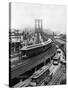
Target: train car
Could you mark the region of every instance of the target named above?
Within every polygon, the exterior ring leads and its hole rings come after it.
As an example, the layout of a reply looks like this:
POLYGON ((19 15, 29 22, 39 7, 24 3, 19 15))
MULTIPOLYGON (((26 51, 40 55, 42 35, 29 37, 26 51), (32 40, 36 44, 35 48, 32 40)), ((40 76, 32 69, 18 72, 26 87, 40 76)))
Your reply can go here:
POLYGON ((43 82, 41 81, 45 79, 44 78, 50 73, 49 67, 48 66, 44 66, 38 70, 32 75, 32 79, 30 83, 30 86, 38 86, 39 84, 39 83, 43 82))
POLYGON ((60 61, 60 57, 57 53, 53 58, 53 65, 58 65, 60 61))
POLYGON ((64 55, 63 54, 63 51, 62 50, 58 48, 56 53, 60 56, 64 55))
POLYGON ((46 51, 46 50, 52 46, 52 40, 50 38, 46 41, 41 43, 28 46, 24 47, 20 49, 22 57, 24 58, 25 57, 29 57, 34 56, 46 51))

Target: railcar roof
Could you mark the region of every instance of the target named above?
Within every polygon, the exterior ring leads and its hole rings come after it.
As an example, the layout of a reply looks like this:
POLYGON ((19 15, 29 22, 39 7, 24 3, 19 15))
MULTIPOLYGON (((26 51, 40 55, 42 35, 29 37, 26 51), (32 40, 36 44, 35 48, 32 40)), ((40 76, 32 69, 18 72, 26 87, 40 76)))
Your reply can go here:
POLYGON ((42 68, 37 71, 33 74, 33 78, 37 78, 38 77, 42 74, 48 69, 50 68, 47 66, 43 66, 42 68))
POLYGON ((47 39, 49 40, 41 43, 28 46, 25 46, 19 50, 29 50, 35 48, 46 45, 46 44, 51 43, 51 39, 47 39))

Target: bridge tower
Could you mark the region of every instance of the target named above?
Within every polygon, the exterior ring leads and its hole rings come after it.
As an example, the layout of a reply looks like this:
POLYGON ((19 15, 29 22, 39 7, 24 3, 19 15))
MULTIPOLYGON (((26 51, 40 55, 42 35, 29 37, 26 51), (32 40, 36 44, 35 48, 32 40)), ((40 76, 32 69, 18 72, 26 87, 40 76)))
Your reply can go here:
POLYGON ((43 33, 42 28, 42 20, 40 19, 35 19, 35 34, 37 35, 36 42, 36 43, 40 43, 40 39, 39 36, 42 31, 43 33))
POLYGON ((42 32, 42 20, 40 19, 35 19, 35 33, 39 33, 42 32))

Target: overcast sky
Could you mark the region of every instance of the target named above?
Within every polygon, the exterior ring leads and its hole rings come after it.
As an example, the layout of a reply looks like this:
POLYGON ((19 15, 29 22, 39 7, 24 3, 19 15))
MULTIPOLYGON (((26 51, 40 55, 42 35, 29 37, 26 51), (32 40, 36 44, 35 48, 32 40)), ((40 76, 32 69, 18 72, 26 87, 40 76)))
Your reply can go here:
POLYGON ((11 6, 11 28, 22 29, 25 27, 33 27, 34 29, 35 21, 33 20, 38 19, 42 19, 43 21, 43 28, 50 29, 54 31, 61 32, 66 32, 66 6, 60 5, 54 5, 40 4, 21 3, 17 2, 19 3, 12 3, 11 6))

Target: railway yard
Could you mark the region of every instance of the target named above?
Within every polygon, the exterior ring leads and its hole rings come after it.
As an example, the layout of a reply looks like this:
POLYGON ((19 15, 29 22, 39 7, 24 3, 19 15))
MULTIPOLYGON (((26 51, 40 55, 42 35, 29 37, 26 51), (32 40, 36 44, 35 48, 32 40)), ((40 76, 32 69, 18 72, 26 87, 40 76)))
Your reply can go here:
MULTIPOLYGON (((35 41, 34 43, 30 45, 26 45, 26 42, 24 47, 22 43, 21 45, 21 41, 19 42, 14 42, 10 43, 10 47, 11 47, 11 43, 12 44, 12 48, 9 48, 10 49, 9 54, 9 86, 14 88, 21 87, 30 87, 52 85, 61 85, 66 84, 66 41, 64 39, 60 38, 56 35, 57 36, 56 38, 53 34, 51 37, 46 37, 46 36, 41 29, 41 27, 37 27, 39 28, 35 28, 35 33, 32 35, 35 37, 35 41), (18 46, 17 51, 16 53, 15 51, 16 45, 18 46)), ((38 19, 36 22, 39 24, 38 19)), ((31 35, 30 37, 32 38, 31 35)), ((34 38, 33 39, 34 41, 34 38)))
MULTIPOLYGON (((46 79, 47 80, 48 76, 44 76, 44 79, 41 79, 41 80, 38 85, 30 85, 32 77, 32 75, 27 79, 24 81, 22 81, 22 80, 12 87, 16 87, 14 88, 19 87, 29 87, 36 86, 40 86, 53 85, 60 85, 61 83, 60 82, 64 79, 66 79, 66 68, 64 67, 65 66, 60 63, 56 66, 52 64, 53 61, 50 62, 52 63, 45 65, 48 66, 51 71, 52 73, 53 71, 53 75, 51 79, 50 80, 49 79, 47 84, 45 84, 46 79)), ((63 83, 66 84, 66 83, 67 82, 63 83)))

